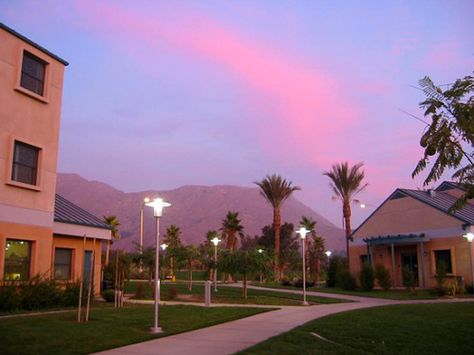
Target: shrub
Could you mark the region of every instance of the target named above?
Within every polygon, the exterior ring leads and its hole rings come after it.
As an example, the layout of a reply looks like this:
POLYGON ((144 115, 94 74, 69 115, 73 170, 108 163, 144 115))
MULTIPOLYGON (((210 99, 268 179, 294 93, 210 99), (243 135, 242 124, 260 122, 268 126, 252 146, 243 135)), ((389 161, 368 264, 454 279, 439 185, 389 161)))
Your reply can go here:
POLYGON ((340 272, 345 269, 344 263, 344 259, 338 256, 333 256, 330 260, 327 275, 326 286, 329 287, 335 287, 337 282, 337 277, 340 272))
POLYGON ((410 270, 410 268, 406 266, 404 266, 402 270, 403 282, 405 287, 415 293, 415 289, 416 281, 415 276, 412 270, 410 270))
MULTIPOLYGON (((301 288, 303 288, 303 280, 301 279, 299 279, 295 281, 293 285, 296 287, 301 288)), ((306 281, 306 288, 312 287, 316 284, 314 282, 306 281)))
POLYGON ((168 292, 169 300, 174 300, 177 296, 177 290, 175 285, 170 285, 169 290, 168 288, 168 292))
POLYGON ((283 286, 292 286, 291 282, 289 281, 291 280, 286 279, 282 279, 280 283, 283 286))
POLYGON ((78 282, 74 283, 69 283, 67 284, 62 292, 62 305, 65 306, 74 306, 78 305, 80 284, 81 283, 78 282))
POLYGON ((364 263, 362 267, 361 271, 359 274, 359 280, 361 288, 364 291, 370 291, 373 289, 374 285, 374 272, 370 264, 368 263, 364 263))
POLYGON ((61 291, 56 286, 54 280, 44 280, 41 276, 37 275, 24 285, 20 286, 20 296, 22 309, 29 310, 37 310, 45 308, 49 308, 61 305, 61 291))
POLYGON ((391 281, 391 276, 389 271, 385 266, 381 264, 377 264, 375 267, 375 271, 374 274, 375 278, 377 281, 378 285, 384 289, 386 291, 388 291, 391 287, 392 279, 391 281))
POLYGON ((140 299, 144 299, 145 297, 145 287, 144 283, 140 282, 137 285, 135 293, 135 297, 133 298, 140 299))
POLYGON ((17 310, 21 308, 21 300, 18 291, 18 287, 12 281, 12 283, 0 287, 0 311, 5 312, 9 312, 17 310))
POLYGON ((102 291, 102 295, 103 299, 107 302, 114 302, 115 300, 115 290, 111 289, 110 289, 102 291))
POLYGON ((348 269, 344 269, 338 273, 336 280, 336 286, 339 287, 344 290, 351 291, 355 290, 356 288, 356 280, 354 276, 352 275, 348 269))

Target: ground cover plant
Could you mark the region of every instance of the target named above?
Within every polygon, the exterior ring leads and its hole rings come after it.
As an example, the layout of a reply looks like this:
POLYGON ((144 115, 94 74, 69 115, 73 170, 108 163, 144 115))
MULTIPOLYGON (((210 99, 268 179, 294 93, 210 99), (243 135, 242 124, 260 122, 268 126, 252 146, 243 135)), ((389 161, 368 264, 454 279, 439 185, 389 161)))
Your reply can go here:
POLYGON ((149 329, 152 323, 153 315, 153 306, 129 306, 120 309, 106 308, 93 309, 89 323, 76 323, 76 312, 70 312, 37 316, 28 316, 0 319, 0 331, 2 343, 0 352, 5 355, 10 354, 84 354, 126 345, 164 336, 192 330, 257 314, 269 310, 258 308, 230 307, 215 307, 209 308, 178 305, 180 306, 160 306, 160 324, 165 333, 158 335, 150 334, 149 329))
MULTIPOLYGON (((219 284, 217 293, 212 287, 212 303, 229 303, 271 305, 302 305, 302 295, 289 293, 278 292, 274 292, 270 290, 260 290, 248 289, 248 298, 246 299, 243 297, 241 288, 223 286, 219 284)), ((194 285, 192 291, 189 291, 186 283, 162 283, 160 295, 161 300, 178 300, 204 302, 204 285, 200 284, 194 285)), ((307 299, 309 303, 318 304, 338 303, 342 301, 325 297, 308 296, 307 299)), ((126 291, 132 294, 136 292, 138 282, 130 282, 126 288, 126 291)), ((143 299, 152 299, 152 288, 148 283, 145 290, 143 299)))
POLYGON ((472 324, 474 324, 474 303, 401 305, 381 307, 340 313, 312 321, 291 331, 263 342, 241 353, 242 354, 350 354, 435 354, 466 354, 471 353, 474 346, 474 339, 472 335, 472 324), (328 340, 323 340, 317 336, 321 336, 328 340))

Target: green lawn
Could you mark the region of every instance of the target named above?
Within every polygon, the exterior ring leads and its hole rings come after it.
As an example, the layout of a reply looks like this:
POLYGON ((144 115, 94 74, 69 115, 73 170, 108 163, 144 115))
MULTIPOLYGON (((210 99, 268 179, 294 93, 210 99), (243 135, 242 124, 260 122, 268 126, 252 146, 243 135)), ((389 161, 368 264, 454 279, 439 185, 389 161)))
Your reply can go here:
POLYGON ((269 309, 235 307, 223 307, 209 308, 179 305, 181 306, 160 306, 160 324, 165 334, 153 335, 148 332, 153 320, 153 306, 128 306, 122 309, 106 308, 92 309, 89 323, 75 323, 77 313, 73 312, 36 316, 28 316, 5 319, 0 319, 0 353, 4 355, 9 354, 84 354, 103 350, 143 341, 165 335, 170 335, 237 319, 263 312, 269 309))
MULTIPOLYGON (((248 289, 248 300, 243 297, 241 288, 227 287, 222 285, 218 285, 218 291, 214 293, 214 288, 212 288, 212 303, 219 303, 246 304, 269 305, 302 305, 302 296, 297 294, 277 292, 273 292, 269 290, 258 290, 248 289)), ((187 283, 162 283, 160 296, 161 300, 180 300, 187 301, 204 302, 204 285, 200 284, 194 284, 191 293, 187 288, 187 283), (176 298, 172 298, 172 289, 175 289, 177 294, 176 298)), ((318 304, 338 303, 343 301, 324 297, 308 296, 307 301, 314 304, 318 304)), ((126 292, 132 293, 136 292, 137 282, 129 282, 126 288, 126 292)), ((145 291, 145 299, 152 299, 152 294, 150 285, 146 284, 145 291)))
POLYGON ((315 320, 282 335, 273 338, 243 352, 241 354, 365 354, 369 353, 378 354, 464 354, 473 353, 474 345, 474 338, 472 334, 472 327, 474 323, 474 303, 460 303, 456 304, 429 304, 389 306, 341 313, 315 320), (317 334, 335 343, 319 339, 311 333, 317 334))
MULTIPOLYGON (((397 289, 385 291, 380 289, 375 289, 371 291, 362 291, 358 290, 354 291, 348 291, 337 288, 320 288, 312 287, 307 289, 307 291, 312 291, 316 292, 340 294, 352 295, 356 296, 380 298, 398 300, 427 299, 435 299, 439 297, 436 294, 430 290, 417 290, 415 294, 410 291, 397 289)), ((296 290, 302 291, 302 288, 299 288, 291 286, 284 286, 278 283, 267 283, 261 284, 254 282, 252 285, 261 287, 283 289, 296 290)))

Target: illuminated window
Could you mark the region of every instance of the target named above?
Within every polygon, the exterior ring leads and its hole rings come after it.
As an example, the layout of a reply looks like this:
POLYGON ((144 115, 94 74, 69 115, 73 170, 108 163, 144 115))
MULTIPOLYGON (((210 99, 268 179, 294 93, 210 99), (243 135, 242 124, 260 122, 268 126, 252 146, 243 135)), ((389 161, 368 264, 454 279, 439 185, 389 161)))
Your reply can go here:
POLYGON ((13 240, 7 239, 6 243, 4 271, 4 280, 28 280, 30 276, 31 248, 32 243, 28 241, 18 240, 13 240))
POLYGON ((57 280, 70 280, 71 278, 72 251, 71 249, 55 248, 54 271, 54 275, 57 280))
POLYGON ((28 52, 24 51, 23 57, 20 86, 24 88, 29 90, 43 97, 44 89, 44 84, 46 67, 46 63, 42 60, 28 52))
POLYGON ((12 171, 12 175, 11 180, 32 185, 37 185, 37 179, 38 161, 40 149, 36 147, 17 141, 15 141, 14 150, 12 171))

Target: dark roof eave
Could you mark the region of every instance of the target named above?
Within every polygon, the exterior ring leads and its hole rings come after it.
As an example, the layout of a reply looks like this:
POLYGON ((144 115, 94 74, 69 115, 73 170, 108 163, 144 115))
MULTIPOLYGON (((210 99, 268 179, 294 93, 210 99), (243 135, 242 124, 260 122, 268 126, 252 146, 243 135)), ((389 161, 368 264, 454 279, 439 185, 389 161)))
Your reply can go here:
POLYGON ((87 227, 102 229, 107 230, 111 230, 111 228, 109 227, 102 226, 91 224, 81 223, 69 221, 57 219, 55 217, 54 221, 60 223, 75 225, 77 225, 87 227))
POLYGON ((3 29, 13 35, 29 44, 39 50, 43 52, 49 56, 63 64, 63 65, 68 66, 69 64, 67 61, 54 54, 40 45, 31 40, 23 35, 17 32, 3 23, 1 21, 0 23, 0 28, 3 29))

